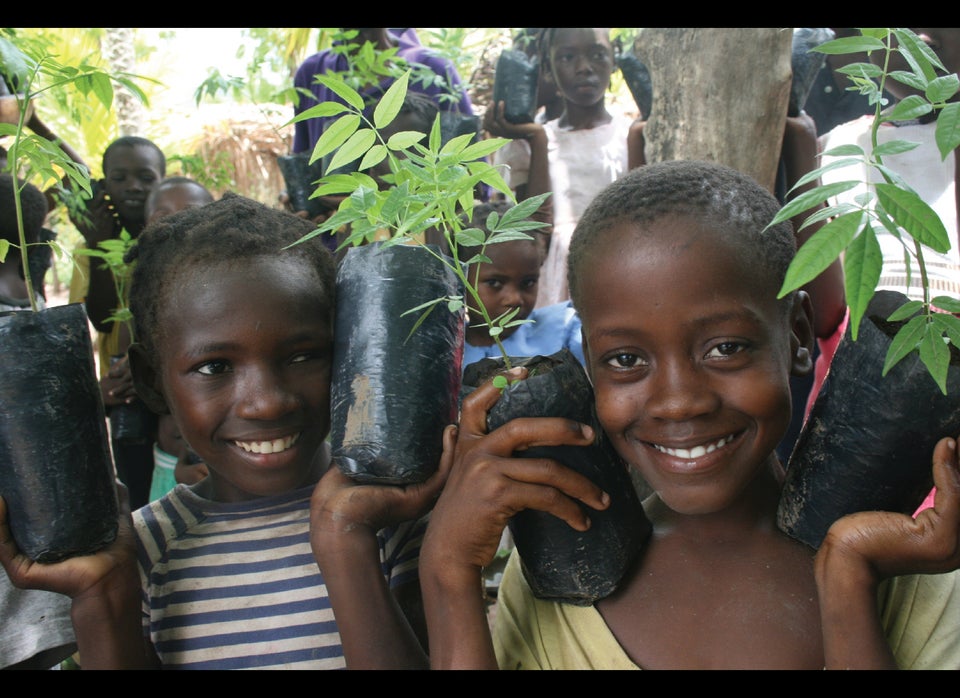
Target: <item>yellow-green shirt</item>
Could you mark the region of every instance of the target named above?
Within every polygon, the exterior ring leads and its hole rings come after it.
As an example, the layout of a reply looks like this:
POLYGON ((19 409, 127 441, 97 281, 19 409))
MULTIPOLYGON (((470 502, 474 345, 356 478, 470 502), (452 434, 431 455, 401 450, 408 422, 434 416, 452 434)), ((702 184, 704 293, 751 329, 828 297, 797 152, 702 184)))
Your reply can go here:
MULTIPOLYGON (((535 598, 523 574, 516 548, 507 563, 499 589, 493 639, 498 662, 502 669, 639 669, 619 644, 595 606, 579 606, 535 598)), ((880 583, 879 593, 882 626, 899 667, 903 669, 960 669, 960 571, 937 575, 916 575, 893 578, 880 583)))

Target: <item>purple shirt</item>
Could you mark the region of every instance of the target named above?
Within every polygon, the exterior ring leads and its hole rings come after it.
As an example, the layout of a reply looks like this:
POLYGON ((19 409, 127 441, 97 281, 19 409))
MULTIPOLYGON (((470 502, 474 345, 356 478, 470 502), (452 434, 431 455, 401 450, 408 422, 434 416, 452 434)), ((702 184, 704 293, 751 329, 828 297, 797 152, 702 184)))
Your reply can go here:
MULTIPOLYGON (((409 29, 400 34, 390 29, 389 34, 398 44, 397 56, 404 59, 407 63, 424 65, 442 78, 445 84, 424 84, 412 76, 408 90, 422 93, 432 98, 442 111, 456 111, 470 115, 474 113, 469 96, 462 87, 460 77, 453 63, 430 49, 421 45, 413 29, 409 29)), ((294 78, 294 87, 309 90, 313 95, 312 99, 303 94, 294 110, 295 116, 324 101, 344 101, 320 83, 314 83, 314 76, 348 70, 347 56, 326 49, 307 58, 299 67, 294 78)), ((313 118, 294 124, 293 153, 312 150, 328 122, 338 117, 313 118)), ((394 80, 388 77, 383 79, 379 85, 365 88, 360 92, 368 104, 375 104, 394 80)))

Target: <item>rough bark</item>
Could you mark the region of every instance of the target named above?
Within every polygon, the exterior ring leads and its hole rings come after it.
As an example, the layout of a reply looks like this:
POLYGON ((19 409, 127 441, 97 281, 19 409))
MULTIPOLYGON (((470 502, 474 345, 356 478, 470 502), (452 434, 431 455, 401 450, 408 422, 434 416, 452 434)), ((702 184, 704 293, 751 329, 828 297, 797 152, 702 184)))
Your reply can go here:
POLYGON ((750 175, 773 192, 790 90, 792 28, 647 28, 639 30, 635 45, 635 53, 649 68, 654 92, 652 111, 644 130, 646 162, 650 163, 678 159, 699 159, 724 163, 750 175))

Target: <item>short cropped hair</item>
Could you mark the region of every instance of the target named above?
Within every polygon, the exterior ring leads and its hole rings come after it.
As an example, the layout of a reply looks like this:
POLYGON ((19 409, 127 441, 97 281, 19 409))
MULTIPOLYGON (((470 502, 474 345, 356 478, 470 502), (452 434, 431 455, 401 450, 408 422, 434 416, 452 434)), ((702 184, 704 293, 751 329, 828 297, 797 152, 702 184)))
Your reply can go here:
MULTIPOLYGON (((48 206, 46 198, 39 188, 28 182, 17 180, 19 185, 22 189, 20 195, 24 229, 27 243, 36 243, 40 237, 40 233, 48 212, 48 206)), ((0 177, 0 238, 19 246, 19 237, 14 190, 14 180, 12 175, 4 172, 0 177)))
POLYGON ((625 223, 641 228, 666 217, 690 218, 715 231, 717 235, 741 245, 755 256, 757 268, 770 274, 772 282, 781 285, 796 251, 796 242, 790 220, 766 229, 781 207, 777 199, 751 177, 728 166, 709 162, 687 160, 658 163, 636 168, 609 185, 596 196, 581 216, 572 235, 567 264, 568 283, 574 306, 578 305, 580 291, 579 272, 589 251, 601 234, 616 225, 625 223))

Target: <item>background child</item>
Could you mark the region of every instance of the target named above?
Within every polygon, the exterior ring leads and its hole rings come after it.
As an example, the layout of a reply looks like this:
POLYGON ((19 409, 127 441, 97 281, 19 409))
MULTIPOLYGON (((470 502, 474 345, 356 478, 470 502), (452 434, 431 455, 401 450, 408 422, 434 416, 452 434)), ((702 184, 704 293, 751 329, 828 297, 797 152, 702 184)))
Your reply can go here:
MULTIPOLYGON (((499 337, 508 355, 520 357, 552 354, 566 347, 583 363, 579 318, 570 301, 536 309, 542 252, 536 231, 530 240, 512 240, 487 246, 483 252, 491 261, 472 265, 468 268, 468 278, 474 281, 488 314, 494 319, 515 308, 520 309, 514 319, 532 321, 504 329, 499 337)), ((463 367, 487 357, 497 357, 501 354, 479 312, 471 313, 465 333, 463 367)), ((469 226, 481 229, 488 237, 487 218, 495 210, 500 217, 514 205, 506 200, 476 205, 469 226)), ((481 249, 462 247, 461 259, 469 259, 481 249)))
MULTIPOLYGON (((113 414, 111 443, 115 465, 120 479, 128 487, 131 505, 135 509, 148 501, 153 464, 153 447, 157 420, 137 397, 125 355, 130 341, 125 323, 107 320, 120 305, 111 271, 99 259, 76 253, 69 292, 69 303, 83 302, 95 331, 102 395, 108 414, 116 407, 129 410, 125 417, 140 424, 140 429, 121 435, 116 428, 119 414, 113 414)), ((81 248, 96 249, 102 241, 118 238, 123 229, 135 240, 146 225, 145 206, 147 196, 165 175, 166 159, 161 149, 150 140, 136 136, 123 136, 111 142, 104 151, 102 159, 103 179, 94 181, 95 195, 87 204, 87 214, 71 214, 71 221, 84 238, 81 248)))
POLYGON ((813 336, 809 298, 801 291, 776 299, 796 247, 789 222, 764 230, 780 207, 776 199, 752 179, 722 165, 678 161, 640 167, 604 189, 582 216, 572 240, 569 263, 572 298, 583 322, 584 352, 595 393, 597 419, 619 453, 655 490, 643 503, 654 532, 638 562, 612 595, 586 607, 534 598, 524 578, 518 549, 510 559, 500 588, 494 642, 490 637, 476 589, 477 576, 491 558, 508 517, 526 507, 550 512, 581 531, 589 525, 589 509, 604 509, 609 497, 570 469, 511 455, 532 445, 589 443, 593 429, 561 419, 515 420, 485 435, 485 414, 499 394, 490 383, 464 400, 453 469, 433 512, 421 555, 421 578, 430 634, 431 665, 438 667, 571 668, 960 668, 960 572, 960 474, 954 438, 942 439, 932 455, 938 493, 935 507, 912 517, 888 512, 862 512, 837 520, 817 552, 779 532, 775 520, 785 470, 774 452, 790 418, 790 375, 810 371, 813 336))
MULTIPOLYGON (((156 440, 153 447, 154 464, 148 501, 156 500, 180 482, 193 485, 208 474, 206 466, 199 461, 183 439, 170 413, 164 413, 157 416, 156 440)), ((204 205, 213 201, 214 197, 202 184, 188 177, 174 176, 163 179, 148 195, 145 206, 147 225, 166 216, 184 209, 204 205)))
POLYGON ((530 146, 529 164, 526 168, 517 159, 507 181, 513 190, 527 192, 521 199, 548 192, 553 193, 545 205, 543 216, 552 224, 547 256, 542 268, 538 306, 550 305, 569 299, 566 277, 566 258, 570 237, 580 215, 597 192, 629 169, 628 136, 634 121, 622 114, 611 114, 606 107, 606 94, 615 65, 608 28, 547 28, 541 37, 542 47, 541 58, 565 100, 564 110, 559 118, 543 123, 512 124, 504 118, 504 104, 491 105, 484 115, 483 127, 493 136, 527 140, 530 146))
POLYGON ((51 565, 32 564, 17 552, 6 523, 5 505, 0 504, 0 561, 18 587, 43 587, 70 595, 83 668, 155 666, 190 668, 305 668, 422 666, 426 658, 400 608, 417 615, 417 551, 423 524, 415 522, 443 485, 444 468, 426 483, 411 487, 355 486, 336 468, 329 468, 330 389, 336 274, 332 257, 319 240, 291 245, 315 228, 304 219, 228 193, 221 200, 164 217, 145 230, 130 256, 136 262, 131 298, 138 342, 129 349, 138 391, 154 410, 170 410, 182 435, 207 465, 211 475, 192 487, 177 487, 130 517, 121 515, 118 539, 104 550, 51 565), (381 651, 381 647, 410 647, 409 653, 381 651))

